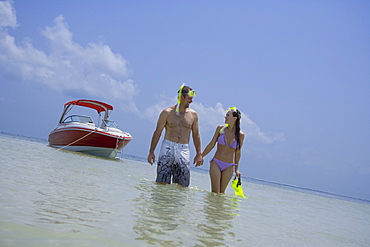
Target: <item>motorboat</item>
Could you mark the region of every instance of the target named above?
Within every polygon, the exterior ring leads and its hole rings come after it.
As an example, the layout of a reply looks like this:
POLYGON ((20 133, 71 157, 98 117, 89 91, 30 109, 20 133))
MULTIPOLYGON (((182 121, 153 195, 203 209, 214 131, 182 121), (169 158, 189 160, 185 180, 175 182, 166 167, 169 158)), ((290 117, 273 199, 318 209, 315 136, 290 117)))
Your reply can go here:
POLYGON ((123 148, 133 139, 130 134, 119 129, 116 123, 108 118, 110 114, 113 110, 113 106, 109 104, 94 100, 81 99, 71 101, 64 104, 64 109, 57 126, 49 135, 48 139, 49 143, 49 146, 61 149, 80 152, 101 157, 114 159, 123 148), (96 125, 90 116, 70 114, 71 109, 76 106, 91 108, 97 111, 98 115, 98 122, 96 125))

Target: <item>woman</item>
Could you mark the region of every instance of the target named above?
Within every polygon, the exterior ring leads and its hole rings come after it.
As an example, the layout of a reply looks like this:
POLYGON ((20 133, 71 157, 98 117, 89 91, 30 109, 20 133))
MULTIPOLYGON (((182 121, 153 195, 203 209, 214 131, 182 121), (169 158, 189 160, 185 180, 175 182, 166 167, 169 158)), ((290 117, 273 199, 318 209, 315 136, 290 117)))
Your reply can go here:
POLYGON ((212 192, 219 193, 224 193, 231 178, 234 170, 237 177, 242 176, 238 169, 241 155, 241 150, 244 139, 244 133, 240 131, 240 126, 241 112, 236 107, 232 107, 227 110, 225 118, 225 126, 218 126, 212 139, 202 153, 202 157, 205 157, 215 146, 216 142, 218 142, 216 152, 210 163, 210 169, 209 171, 210 175, 212 192))

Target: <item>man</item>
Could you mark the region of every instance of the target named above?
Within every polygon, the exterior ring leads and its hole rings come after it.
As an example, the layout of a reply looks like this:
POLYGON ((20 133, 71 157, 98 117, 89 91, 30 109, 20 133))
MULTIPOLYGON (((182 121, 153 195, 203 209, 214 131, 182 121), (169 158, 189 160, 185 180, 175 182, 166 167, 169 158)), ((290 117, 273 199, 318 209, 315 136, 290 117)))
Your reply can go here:
POLYGON ((162 144, 157 165, 157 175, 156 182, 163 184, 171 184, 171 177, 173 183, 177 183, 185 187, 188 187, 190 182, 190 152, 189 147, 190 135, 191 131, 196 153, 193 163, 199 165, 204 162, 201 156, 201 144, 198 121, 198 116, 196 112, 188 107, 196 93, 191 88, 183 84, 178 92, 178 104, 167 108, 162 111, 159 117, 156 128, 153 134, 148 157, 148 162, 152 165, 155 160, 154 152, 162 133, 163 129, 165 129, 165 135, 162 144))

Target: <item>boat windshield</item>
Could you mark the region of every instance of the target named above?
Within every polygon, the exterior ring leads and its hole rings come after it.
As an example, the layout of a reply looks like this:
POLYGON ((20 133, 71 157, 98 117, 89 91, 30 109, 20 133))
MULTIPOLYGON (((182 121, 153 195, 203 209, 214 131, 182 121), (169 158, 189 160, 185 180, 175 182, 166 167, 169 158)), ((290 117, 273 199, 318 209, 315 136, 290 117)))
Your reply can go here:
POLYGON ((104 120, 106 121, 102 120, 105 122, 105 126, 110 127, 118 128, 117 124, 112 120, 104 120))
POLYGON ((64 119, 63 123, 79 122, 84 123, 94 123, 92 119, 90 118, 92 117, 77 115, 71 115, 64 119))

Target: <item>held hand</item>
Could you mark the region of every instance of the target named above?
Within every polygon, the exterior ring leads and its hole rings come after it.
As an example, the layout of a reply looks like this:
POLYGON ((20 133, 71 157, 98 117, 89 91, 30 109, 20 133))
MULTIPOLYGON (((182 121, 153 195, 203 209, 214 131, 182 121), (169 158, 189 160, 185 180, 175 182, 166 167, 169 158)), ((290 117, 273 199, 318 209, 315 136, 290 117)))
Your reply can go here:
POLYGON ((197 167, 203 165, 204 161, 202 160, 198 161, 194 164, 196 164, 195 167, 197 167))
POLYGON ((153 165, 153 164, 155 160, 155 155, 153 154, 149 154, 147 159, 149 164, 152 165, 153 165))
POLYGON ((203 165, 204 160, 203 159, 201 155, 199 155, 201 154, 197 155, 194 159, 193 165, 194 163, 196 168, 197 167, 203 165))
POLYGON ((236 173, 236 177, 240 178, 242 175, 239 171, 234 172, 236 173))

